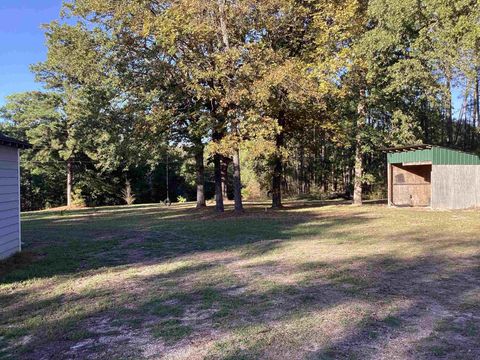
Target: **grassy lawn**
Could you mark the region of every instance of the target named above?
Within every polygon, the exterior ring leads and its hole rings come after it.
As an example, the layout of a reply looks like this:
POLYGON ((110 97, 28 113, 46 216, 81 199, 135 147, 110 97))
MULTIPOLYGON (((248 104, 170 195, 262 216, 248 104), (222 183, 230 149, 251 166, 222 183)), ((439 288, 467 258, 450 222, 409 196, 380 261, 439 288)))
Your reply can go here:
POLYGON ((230 211, 217 216, 212 209, 196 210, 189 203, 168 208, 160 205, 142 205, 71 211, 30 213, 23 216, 24 254, 13 263, 2 264, 0 282, 0 358, 39 359, 255 359, 480 359, 480 211, 443 212, 407 209, 391 209, 377 205, 366 206, 294 204, 281 211, 265 211, 265 205, 248 205, 245 215, 236 218, 230 211))

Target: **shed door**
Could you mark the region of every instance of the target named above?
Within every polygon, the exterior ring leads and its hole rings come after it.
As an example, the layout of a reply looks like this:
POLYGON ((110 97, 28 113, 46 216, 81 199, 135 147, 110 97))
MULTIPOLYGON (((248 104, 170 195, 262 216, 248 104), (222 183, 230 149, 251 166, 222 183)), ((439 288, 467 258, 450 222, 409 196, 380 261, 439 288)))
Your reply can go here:
POLYGON ((392 166, 392 201, 395 206, 431 206, 431 175, 432 165, 412 165, 404 166, 397 164, 392 166))

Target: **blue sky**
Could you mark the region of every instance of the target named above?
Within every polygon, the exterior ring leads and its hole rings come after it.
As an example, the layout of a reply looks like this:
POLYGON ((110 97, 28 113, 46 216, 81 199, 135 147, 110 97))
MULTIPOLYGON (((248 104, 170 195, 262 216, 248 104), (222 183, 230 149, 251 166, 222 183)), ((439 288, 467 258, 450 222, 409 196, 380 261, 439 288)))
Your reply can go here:
POLYGON ((5 103, 5 96, 14 93, 40 88, 40 84, 35 83, 33 74, 29 71, 29 65, 46 59, 46 51, 44 35, 41 25, 59 18, 62 0, 0 0, 0 107, 5 103))

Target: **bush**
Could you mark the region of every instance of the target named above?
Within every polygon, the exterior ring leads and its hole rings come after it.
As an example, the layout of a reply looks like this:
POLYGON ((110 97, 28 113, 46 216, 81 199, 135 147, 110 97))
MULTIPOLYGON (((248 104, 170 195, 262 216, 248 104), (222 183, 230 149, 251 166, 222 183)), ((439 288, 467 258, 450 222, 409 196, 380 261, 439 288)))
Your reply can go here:
POLYGON ((84 197, 83 198, 81 189, 77 189, 73 191, 72 196, 72 201, 71 203, 73 207, 85 207, 86 205, 84 197))
POLYGON ((246 185, 242 190, 242 197, 246 199, 247 200, 253 201, 258 200, 264 200, 266 197, 264 193, 261 188, 260 184, 258 181, 250 180, 246 185))
POLYGON ((381 200, 386 199, 387 195, 387 189, 385 185, 386 184, 380 183, 382 184, 375 184, 368 189, 368 191, 364 195, 364 199, 367 200, 381 200))
POLYGON ((187 200, 186 198, 182 196, 178 196, 177 198, 177 202, 181 203, 185 203, 187 200))
POLYGON ((124 201, 125 201, 127 205, 131 205, 135 202, 136 198, 134 193, 132 191, 131 185, 129 180, 127 180, 125 184, 125 188, 122 191, 122 197, 124 201))

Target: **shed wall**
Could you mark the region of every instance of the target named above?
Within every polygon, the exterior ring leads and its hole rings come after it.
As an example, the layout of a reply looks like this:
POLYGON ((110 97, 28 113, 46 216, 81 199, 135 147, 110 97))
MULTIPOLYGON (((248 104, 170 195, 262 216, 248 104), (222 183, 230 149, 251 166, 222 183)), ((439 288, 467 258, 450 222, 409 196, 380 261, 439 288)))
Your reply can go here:
POLYGON ((391 188, 392 194, 391 199, 391 203, 397 206, 430 206, 431 202, 431 165, 419 165, 409 166, 393 165, 391 175, 391 188))
POLYGON ((432 208, 442 209, 465 209, 469 208, 480 207, 480 166, 476 165, 434 165, 432 168, 432 208))
POLYGON ((5 258, 20 250, 20 244, 19 189, 19 174, 18 149, 0 145, 0 259, 5 258))

